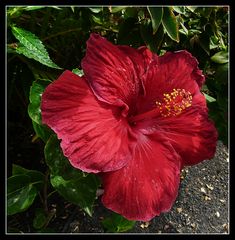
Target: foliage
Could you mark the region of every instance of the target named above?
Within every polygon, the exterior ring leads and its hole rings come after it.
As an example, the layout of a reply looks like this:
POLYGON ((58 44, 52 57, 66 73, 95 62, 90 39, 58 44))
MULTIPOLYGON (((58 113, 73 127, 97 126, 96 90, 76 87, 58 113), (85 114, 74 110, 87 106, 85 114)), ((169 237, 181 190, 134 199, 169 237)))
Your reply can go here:
POLYGON ((135 221, 129 221, 120 215, 113 212, 111 216, 107 218, 102 221, 102 225, 103 225, 107 233, 108 232, 115 233, 125 232, 134 227, 135 223, 135 221))
MULTIPOLYGON (((48 84, 56 79, 65 69, 69 69, 78 75, 82 75, 81 60, 85 55, 86 42, 91 32, 97 32, 116 44, 125 45, 130 45, 136 48, 145 45, 154 52, 161 55, 165 52, 185 49, 189 51, 198 59, 200 67, 206 76, 206 82, 202 89, 208 103, 210 117, 214 120, 219 133, 219 138, 227 145, 228 121, 228 71, 229 65, 228 50, 228 8, 223 6, 217 7, 197 7, 181 6, 163 7, 113 6, 105 7, 100 6, 94 7, 19 6, 7 8, 7 49, 8 71, 8 98, 9 122, 14 123, 15 115, 21 119, 20 123, 34 130, 35 134, 31 141, 36 144, 40 141, 45 144, 44 155, 44 165, 40 167, 32 165, 38 170, 28 170, 25 162, 20 163, 27 168, 16 165, 14 159, 9 160, 12 165, 12 172, 8 178, 7 197, 8 214, 13 215, 25 211, 31 207, 35 201, 42 202, 42 207, 36 208, 33 223, 34 230, 40 232, 51 231, 47 226, 55 213, 47 208, 48 196, 56 191, 68 201, 81 207, 88 215, 92 216, 94 204, 96 200, 96 192, 100 185, 99 179, 94 175, 84 173, 71 167, 67 159, 63 155, 60 148, 59 141, 51 130, 41 123, 41 115, 40 111, 41 95, 48 84), (48 194, 44 194, 48 191, 52 191, 48 194)), ((133 227, 134 222, 128 221, 119 215, 113 214, 102 222, 107 232, 124 232, 133 227)))

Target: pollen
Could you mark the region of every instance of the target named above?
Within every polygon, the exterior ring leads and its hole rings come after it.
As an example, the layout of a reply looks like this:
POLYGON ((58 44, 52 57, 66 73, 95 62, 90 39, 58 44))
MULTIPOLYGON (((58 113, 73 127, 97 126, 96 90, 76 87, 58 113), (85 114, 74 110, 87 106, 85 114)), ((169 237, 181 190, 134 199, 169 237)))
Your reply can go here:
POLYGON ((163 101, 161 102, 156 101, 156 104, 159 108, 160 113, 162 117, 174 116, 178 115, 187 108, 191 106, 192 106, 192 94, 184 89, 172 89, 174 90, 170 93, 164 93, 163 96, 163 101))

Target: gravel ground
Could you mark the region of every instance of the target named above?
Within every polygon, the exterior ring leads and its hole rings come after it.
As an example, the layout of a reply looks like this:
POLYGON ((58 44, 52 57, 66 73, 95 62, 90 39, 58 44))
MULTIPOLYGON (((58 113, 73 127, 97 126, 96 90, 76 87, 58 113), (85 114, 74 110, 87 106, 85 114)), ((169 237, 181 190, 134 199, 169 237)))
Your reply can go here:
MULTIPOLYGON (((132 230, 128 231, 128 233, 156 233, 160 234, 165 233, 219 233, 229 233, 229 209, 228 182, 229 172, 228 149, 220 142, 218 142, 216 154, 213 160, 205 161, 197 165, 185 168, 182 172, 181 179, 181 183, 178 196, 174 205, 170 212, 162 214, 158 217, 156 217, 149 222, 137 222, 132 230)), ((80 233, 103 233, 104 231, 101 224, 101 220, 110 214, 110 211, 104 208, 99 202, 96 207, 92 218, 87 216, 75 206, 68 204, 67 210, 67 217, 64 221, 58 222, 58 218, 51 226, 59 232, 80 233)))

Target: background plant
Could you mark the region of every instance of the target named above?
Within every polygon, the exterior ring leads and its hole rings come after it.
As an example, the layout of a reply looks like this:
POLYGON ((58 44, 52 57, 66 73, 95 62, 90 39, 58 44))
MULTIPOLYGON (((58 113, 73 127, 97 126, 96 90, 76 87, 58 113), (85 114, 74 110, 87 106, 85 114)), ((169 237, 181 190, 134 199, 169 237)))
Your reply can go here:
MULTIPOLYGON (((16 6, 6 8, 7 22, 7 80, 8 126, 8 168, 7 195, 7 214, 14 217, 29 212, 34 218, 30 227, 27 231, 49 232, 55 230, 48 228, 51 220, 56 217, 56 209, 47 206, 54 194, 64 197, 67 201, 79 206, 87 215, 92 216, 94 204, 97 200, 97 191, 100 186, 100 181, 95 175, 84 173, 71 167, 68 161, 63 155, 56 135, 47 127, 41 123, 40 105, 41 95, 48 84, 54 80, 66 69, 73 70, 77 75, 82 75, 81 60, 85 56, 86 42, 91 32, 97 32, 115 44, 128 45, 137 48, 145 44, 152 51, 160 55, 168 51, 173 51, 185 49, 192 53, 199 61, 199 66, 203 71, 206 77, 206 83, 202 89, 208 104, 210 117, 214 120, 219 133, 219 139, 227 145, 228 107, 228 69, 229 65, 228 50, 228 7, 218 7, 174 6, 170 7, 106 6, 89 7, 27 6, 22 7, 16 6), (26 159, 17 155, 22 149, 28 153, 26 159), (22 145, 16 145, 23 139, 22 145)), ((131 229, 135 222, 128 221, 118 214, 113 214, 102 222, 106 232, 122 232, 131 229)), ((9 231, 26 231, 17 224, 9 224, 9 231)))

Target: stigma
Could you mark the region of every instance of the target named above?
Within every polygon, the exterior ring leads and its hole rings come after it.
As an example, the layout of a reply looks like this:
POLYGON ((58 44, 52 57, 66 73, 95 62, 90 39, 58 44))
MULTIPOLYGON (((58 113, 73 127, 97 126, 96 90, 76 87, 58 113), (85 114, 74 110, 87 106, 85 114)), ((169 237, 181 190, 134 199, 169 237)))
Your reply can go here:
POLYGON ((191 106, 192 106, 192 94, 184 89, 172 89, 174 90, 170 93, 164 93, 163 96, 164 96, 163 101, 159 102, 160 101, 156 101, 156 104, 159 110, 161 116, 166 117, 170 116, 174 116, 178 115, 187 108, 191 106))

